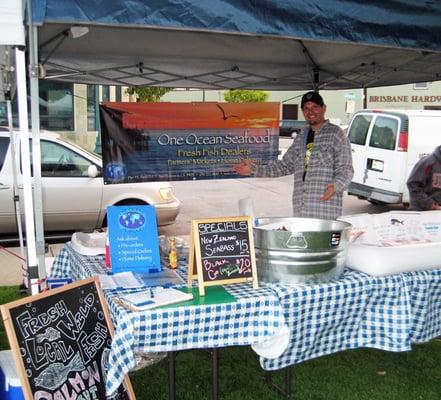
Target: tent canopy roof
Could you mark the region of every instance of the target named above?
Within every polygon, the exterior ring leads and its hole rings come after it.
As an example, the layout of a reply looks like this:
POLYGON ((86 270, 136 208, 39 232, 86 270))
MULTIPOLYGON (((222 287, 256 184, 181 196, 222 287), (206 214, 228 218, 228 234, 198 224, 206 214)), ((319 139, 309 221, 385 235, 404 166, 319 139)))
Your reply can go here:
POLYGON ((248 0, 131 0, 108 0, 104 2, 85 0, 33 0, 33 20, 39 27, 39 48, 40 60, 45 66, 47 78, 74 82, 148 86, 189 87, 220 89, 242 88, 276 90, 308 89, 312 88, 335 89, 369 87, 439 80, 441 76, 441 3, 432 1, 416 2, 409 0, 398 0, 386 3, 375 1, 362 4, 355 0, 298 0, 294 2, 271 0, 252 2, 248 0), (80 37, 81 27, 87 27, 89 32, 80 37))

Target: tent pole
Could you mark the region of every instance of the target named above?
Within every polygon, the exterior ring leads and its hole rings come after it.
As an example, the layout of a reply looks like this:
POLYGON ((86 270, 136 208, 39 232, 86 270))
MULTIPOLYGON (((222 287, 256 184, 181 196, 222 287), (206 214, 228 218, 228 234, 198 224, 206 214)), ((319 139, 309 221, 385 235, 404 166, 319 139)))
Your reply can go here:
POLYGON ((45 256, 45 243, 43 219, 42 192, 41 165, 40 134, 39 94, 39 77, 37 27, 32 24, 31 16, 29 18, 29 48, 30 78, 31 114, 32 130, 32 143, 33 165, 34 199, 35 232, 36 230, 36 249, 38 260, 38 278, 43 281, 46 279, 45 256))
POLYGON ((36 294, 39 292, 38 281, 38 268, 36 252, 34 217, 33 212, 32 189, 30 161, 28 122, 28 113, 26 83, 26 72, 25 55, 23 49, 16 48, 15 51, 17 82, 17 88, 19 112, 19 127, 21 140, 20 144, 23 178, 23 186, 26 233, 27 261, 27 275, 29 287, 31 294, 36 294))
POLYGON ((17 170, 15 154, 16 154, 15 140, 15 136, 13 130, 12 110, 10 97, 6 101, 7 107, 8 124, 10 135, 12 168, 13 174, 13 197, 15 213, 20 246, 20 253, 23 258, 25 258, 23 235, 20 204, 20 199, 17 181, 17 170))

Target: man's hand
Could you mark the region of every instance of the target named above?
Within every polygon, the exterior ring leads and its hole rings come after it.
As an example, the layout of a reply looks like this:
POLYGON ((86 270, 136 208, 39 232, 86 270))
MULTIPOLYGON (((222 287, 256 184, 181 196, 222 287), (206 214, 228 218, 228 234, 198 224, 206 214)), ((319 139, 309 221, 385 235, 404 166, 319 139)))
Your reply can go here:
POLYGON ((430 210, 440 210, 441 208, 440 204, 436 203, 433 203, 431 206, 430 210))
POLYGON ((241 163, 237 164, 233 166, 234 171, 240 175, 245 176, 250 176, 251 174, 251 169, 252 161, 247 159, 246 160, 242 160, 241 163))
POLYGON ((327 188, 323 195, 320 198, 321 201, 328 201, 333 195, 335 191, 335 187, 333 183, 329 183, 331 184, 328 184, 327 188))

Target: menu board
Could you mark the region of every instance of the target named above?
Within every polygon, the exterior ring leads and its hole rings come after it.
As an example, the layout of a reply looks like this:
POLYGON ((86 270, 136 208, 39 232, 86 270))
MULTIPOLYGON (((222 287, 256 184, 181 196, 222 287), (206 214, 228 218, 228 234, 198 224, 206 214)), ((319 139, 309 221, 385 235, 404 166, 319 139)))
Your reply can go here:
POLYGON ((189 286, 191 286, 193 279, 197 276, 199 287, 200 295, 205 295, 205 286, 244 282, 252 282, 254 288, 258 288, 251 217, 240 216, 236 217, 213 218, 193 220, 192 225, 190 252, 190 261, 188 279, 189 286))
MULTIPOLYGON (((26 399, 40 400, 53 399, 106 399, 105 388, 108 356, 113 333, 111 322, 104 298, 96 277, 94 277, 0 306, 6 331, 20 377, 26 399)), ((115 394, 111 396, 111 400, 127 400, 136 398, 127 376, 115 394)))

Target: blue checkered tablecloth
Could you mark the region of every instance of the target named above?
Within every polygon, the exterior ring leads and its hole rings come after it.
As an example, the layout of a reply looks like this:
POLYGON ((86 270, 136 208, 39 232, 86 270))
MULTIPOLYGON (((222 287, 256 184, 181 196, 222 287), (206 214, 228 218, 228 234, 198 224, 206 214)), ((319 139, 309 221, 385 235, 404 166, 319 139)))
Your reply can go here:
MULTIPOLYGON (((115 333, 111 347, 106 389, 109 395, 120 385, 126 373, 135 366, 135 352, 155 352, 202 348, 209 348, 239 345, 249 345, 263 342, 275 334, 285 323, 283 313, 276 294, 269 288, 252 289, 251 284, 233 284, 224 287, 236 298, 235 302, 230 303, 185 307, 170 307, 143 311, 131 311, 117 304, 117 297, 122 291, 105 291, 115 329, 115 333)), ((76 280, 100 273, 105 273, 104 260, 103 256, 93 257, 83 256, 75 251, 67 244, 61 250, 53 265, 51 277, 58 278, 69 276, 76 280)))
MULTIPOLYGON (((367 347, 391 351, 409 351, 413 343, 421 343, 441 335, 441 269, 405 273, 382 277, 373 277, 347 268, 341 278, 327 283, 302 285, 262 285, 258 291, 254 291, 247 285, 236 285, 227 287, 238 299, 237 303, 211 306, 205 309, 169 308, 152 312, 134 313, 119 307, 109 298, 110 307, 116 323, 116 333, 112 347, 112 358, 114 362, 108 384, 108 390, 115 388, 127 370, 133 366, 133 351, 159 351, 258 343, 268 338, 285 323, 289 326, 290 335, 289 346, 279 358, 273 359, 260 358, 261 366, 267 370, 275 370, 321 356, 349 349, 367 347)), ((65 269, 60 265, 54 269, 63 271, 59 277, 64 277, 66 272, 73 271, 77 280, 95 269, 89 265, 96 262, 92 258, 80 259, 66 245, 55 264, 70 264, 65 269)))
POLYGON ((272 285, 284 310, 285 319, 290 331, 290 343, 284 353, 277 359, 260 359, 262 367, 267 370, 274 370, 317 357, 349 349, 367 347, 391 351, 409 351, 413 343, 422 343, 441 335, 441 270, 411 272, 381 277, 375 277, 347 269, 339 280, 315 285, 272 285))

